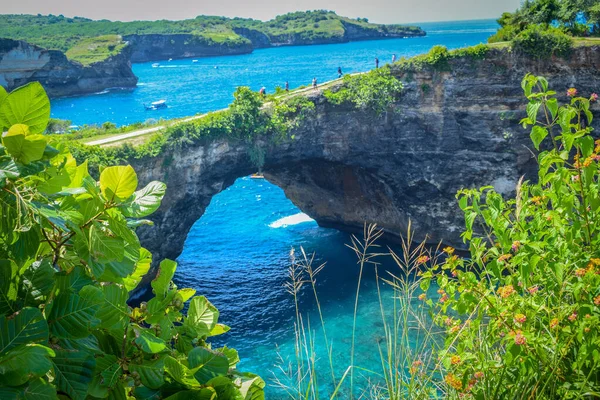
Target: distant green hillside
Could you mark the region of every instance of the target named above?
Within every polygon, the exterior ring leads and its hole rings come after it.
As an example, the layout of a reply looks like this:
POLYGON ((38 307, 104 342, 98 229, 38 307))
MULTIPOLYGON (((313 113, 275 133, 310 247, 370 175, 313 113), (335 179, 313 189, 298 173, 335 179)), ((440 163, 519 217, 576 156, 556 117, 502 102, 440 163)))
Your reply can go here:
POLYGON ((125 44, 119 35, 107 35, 93 38, 87 38, 80 41, 66 52, 66 54, 69 59, 77 61, 85 65, 89 65, 106 59, 119 53, 125 46, 125 44))
MULTIPOLYGON (((296 12, 280 16, 266 22, 251 19, 202 16, 192 19, 177 21, 164 20, 154 21, 119 22, 104 20, 92 20, 78 17, 72 18, 50 15, 0 15, 0 37, 23 40, 45 48, 65 51, 72 50, 76 45, 79 49, 83 39, 111 35, 150 34, 175 34, 182 33, 198 35, 209 42, 228 45, 244 43, 249 41, 233 31, 237 28, 250 28, 266 34, 273 43, 294 35, 304 41, 317 40, 325 40, 343 37, 347 27, 384 36, 388 34, 395 35, 407 35, 424 34, 420 28, 407 26, 370 24, 366 19, 353 19, 341 17, 330 11, 318 11, 296 12)), ((90 44, 85 42, 83 47, 90 44)))

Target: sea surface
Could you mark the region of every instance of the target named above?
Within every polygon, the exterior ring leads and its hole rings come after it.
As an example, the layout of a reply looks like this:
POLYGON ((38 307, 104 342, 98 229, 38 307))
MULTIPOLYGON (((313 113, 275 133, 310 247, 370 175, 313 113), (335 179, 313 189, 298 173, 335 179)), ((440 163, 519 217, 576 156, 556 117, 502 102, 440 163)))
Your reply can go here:
POLYGON ((234 90, 240 86, 248 86, 257 91, 264 86, 269 94, 274 92, 276 86, 284 87, 287 80, 291 89, 304 85, 310 85, 314 76, 321 83, 337 78, 337 70, 340 66, 344 73, 362 72, 373 68, 375 56, 379 58, 381 65, 391 61, 392 54, 402 57, 409 57, 427 52, 434 45, 441 44, 453 49, 483 43, 498 28, 494 20, 468 21, 418 24, 427 32, 427 37, 354 42, 339 44, 300 46, 259 49, 246 55, 213 57, 177 60, 157 62, 159 67, 152 67, 156 62, 133 64, 133 71, 139 78, 138 87, 132 90, 109 90, 93 95, 56 99, 52 101, 52 117, 71 120, 74 125, 97 124, 110 121, 120 126, 139 122, 188 116, 224 108, 232 102, 234 90), (168 108, 159 110, 147 111, 144 106, 161 99, 167 100, 168 108))
MULTIPOLYGON (((288 395, 274 383, 274 377, 288 385, 284 371, 295 365, 294 332, 296 313, 294 298, 285 290, 293 248, 296 259, 301 258, 301 247, 309 254, 315 253, 313 267, 326 263, 317 277, 317 287, 338 382, 349 366, 354 306, 359 270, 355 253, 345 245, 351 243, 349 234, 320 227, 286 198, 282 190, 264 180, 242 177, 230 187, 214 197, 205 213, 195 224, 188 235, 175 278, 178 287, 190 287, 208 298, 221 312, 220 321, 232 328, 228 333, 215 339, 215 346, 226 345, 238 349, 241 358, 240 369, 260 374, 268 382, 267 399, 288 399, 288 395)), ((369 70, 376 56, 384 63, 394 54, 407 57, 426 52, 434 45, 441 44, 454 49, 484 42, 498 27, 493 20, 420 24, 427 32, 427 37, 359 42, 343 44, 263 49, 248 55, 221 57, 164 61, 155 67, 148 63, 134 65, 134 72, 141 78, 138 88, 132 91, 115 91, 89 96, 52 100, 52 113, 54 117, 71 119, 75 124, 92 124, 107 121, 124 124, 151 119, 179 117, 224 108, 231 100, 236 86, 245 85, 257 90, 264 85, 269 93, 288 79, 291 88, 309 84, 315 75, 320 82, 336 78, 338 65, 347 73, 369 70), (170 106, 166 110, 145 111, 143 104, 165 98, 170 106)), ((365 268, 359 295, 355 360, 356 370, 355 391, 368 390, 368 383, 380 383, 381 364, 378 347, 383 341, 383 327, 374 266, 365 268)), ((298 296, 299 312, 315 343, 319 387, 321 394, 333 391, 320 322, 311 286, 305 282, 298 296)), ((390 318, 393 292, 385 283, 380 289, 385 314, 390 318)), ((401 276, 399 268, 388 258, 379 260, 378 274, 387 276, 387 271, 401 276)), ((348 398, 348 379, 342 387, 342 398, 348 398)))

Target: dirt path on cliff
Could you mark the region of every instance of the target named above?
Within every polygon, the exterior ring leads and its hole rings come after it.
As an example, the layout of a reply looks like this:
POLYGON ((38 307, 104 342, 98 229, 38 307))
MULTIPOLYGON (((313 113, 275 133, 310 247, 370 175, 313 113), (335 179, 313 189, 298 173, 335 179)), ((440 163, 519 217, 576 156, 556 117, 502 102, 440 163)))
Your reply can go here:
MULTIPOLYGON (((93 146, 111 147, 120 145, 125 141, 135 145, 143 143, 146 138, 141 138, 145 136, 163 131, 170 126, 181 123, 188 122, 203 118, 212 113, 226 110, 225 108, 200 115, 195 116, 175 121, 177 122, 168 123, 150 128, 147 128, 103 138, 101 139, 88 141, 83 144, 93 146)), ((314 89, 311 87, 305 87, 307 88, 297 89, 288 93, 277 96, 277 98, 283 100, 309 93, 314 93, 314 89)), ((319 85, 318 90, 329 88, 343 79, 339 78, 319 85)), ((358 75, 363 73, 356 73, 348 75, 358 75)), ((266 107, 271 103, 269 102, 262 107, 266 107)))

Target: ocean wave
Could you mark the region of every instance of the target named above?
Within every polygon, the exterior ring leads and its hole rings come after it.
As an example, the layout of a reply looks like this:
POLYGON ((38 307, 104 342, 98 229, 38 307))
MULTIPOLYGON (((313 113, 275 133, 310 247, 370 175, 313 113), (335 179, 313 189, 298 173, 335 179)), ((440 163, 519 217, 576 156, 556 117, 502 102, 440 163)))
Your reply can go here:
POLYGON ((274 228, 284 228, 288 226, 295 225, 307 222, 315 221, 307 215, 303 213, 299 213, 293 215, 282 218, 270 224, 269 227, 274 228))

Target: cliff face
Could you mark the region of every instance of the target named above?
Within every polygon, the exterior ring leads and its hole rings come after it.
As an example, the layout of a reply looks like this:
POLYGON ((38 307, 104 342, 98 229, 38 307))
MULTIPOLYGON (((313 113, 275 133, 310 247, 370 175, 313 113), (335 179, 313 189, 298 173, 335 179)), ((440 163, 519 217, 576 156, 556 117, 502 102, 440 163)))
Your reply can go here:
POLYGON ((104 61, 87 66, 68 60, 63 52, 44 49, 26 42, 7 39, 0 39, 0 84, 10 91, 15 88, 33 81, 39 81, 44 87, 50 97, 68 96, 98 92, 107 88, 122 87, 135 87, 138 79, 132 72, 130 58, 130 48, 126 47, 124 51, 119 54, 104 61))
MULTIPOLYGON (((392 236, 406 233, 409 219, 418 236, 463 248, 460 234, 464 226, 463 216, 456 203, 455 194, 460 188, 493 185, 501 193, 510 195, 522 174, 534 179, 535 164, 528 132, 519 127, 526 103, 519 83, 527 71, 546 76, 554 90, 562 94, 571 86, 586 94, 600 90, 600 47, 577 48, 569 60, 534 61, 519 57, 505 50, 492 50, 483 61, 467 58, 452 60, 449 73, 432 70, 393 72, 406 84, 402 96, 384 116, 359 110, 350 105, 332 106, 320 93, 308 93, 317 105, 315 115, 303 120, 294 131, 295 139, 276 144, 262 143, 266 151, 265 177, 283 189, 292 202, 322 225, 352 231, 361 230, 365 222, 375 222, 392 236)), ((135 162, 142 184, 152 180, 166 181, 168 189, 162 205, 153 217, 155 225, 138 231, 144 246, 153 251, 158 260, 163 257, 175 258, 180 254, 189 229, 202 214, 213 196, 228 187, 239 177, 255 172, 248 155, 250 145, 219 140, 164 154, 154 159, 135 162)), ((600 125, 597 118, 593 125, 600 131, 600 125)))
POLYGON ((174 34, 170 35, 152 34, 145 35, 132 35, 124 36, 123 39, 129 42, 133 49, 131 56, 131 62, 143 62, 161 60, 172 58, 201 57, 208 56, 234 55, 251 53, 253 49, 252 42, 248 41, 234 45, 223 44, 223 45, 211 43, 197 36, 189 34, 174 34))

